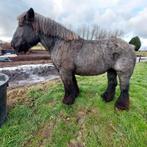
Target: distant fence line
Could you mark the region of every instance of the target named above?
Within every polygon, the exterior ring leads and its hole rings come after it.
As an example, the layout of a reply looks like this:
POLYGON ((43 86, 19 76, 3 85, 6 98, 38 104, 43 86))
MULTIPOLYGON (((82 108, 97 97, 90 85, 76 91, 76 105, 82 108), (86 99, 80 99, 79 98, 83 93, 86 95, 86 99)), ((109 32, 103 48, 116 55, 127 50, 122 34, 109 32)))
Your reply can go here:
POLYGON ((138 55, 137 57, 137 61, 135 62, 147 62, 147 57, 141 56, 143 55, 138 55))

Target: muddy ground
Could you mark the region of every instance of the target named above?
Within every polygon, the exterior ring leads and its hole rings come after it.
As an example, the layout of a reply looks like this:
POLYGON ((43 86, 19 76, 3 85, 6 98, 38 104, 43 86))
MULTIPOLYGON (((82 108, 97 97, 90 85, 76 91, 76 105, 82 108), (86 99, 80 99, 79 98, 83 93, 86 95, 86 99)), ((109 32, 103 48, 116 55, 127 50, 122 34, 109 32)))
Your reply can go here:
POLYGON ((48 52, 49 51, 34 50, 36 51, 32 51, 26 54, 18 55, 17 57, 9 58, 13 61, 11 62, 0 62, 0 66, 1 68, 4 67, 9 67, 21 65, 36 64, 38 64, 51 63, 50 56, 48 52))
MULTIPOLYGON (((12 67, 20 65, 37 64, 44 64, 51 63, 50 56, 48 52, 48 51, 35 50, 34 52, 34 50, 26 54, 19 55, 16 57, 11 58, 12 62, 0 62, 0 68, 7 67, 12 67)), ((8 100, 8 107, 11 107, 15 105, 17 101, 18 102, 27 101, 27 96, 26 91, 28 91, 33 85, 33 84, 29 86, 28 85, 26 86, 21 86, 16 88, 12 88, 8 87, 7 95, 8 95, 7 102, 8 100)), ((48 84, 45 82, 40 82, 42 83, 38 84, 41 88, 46 89, 46 88, 48 84)))

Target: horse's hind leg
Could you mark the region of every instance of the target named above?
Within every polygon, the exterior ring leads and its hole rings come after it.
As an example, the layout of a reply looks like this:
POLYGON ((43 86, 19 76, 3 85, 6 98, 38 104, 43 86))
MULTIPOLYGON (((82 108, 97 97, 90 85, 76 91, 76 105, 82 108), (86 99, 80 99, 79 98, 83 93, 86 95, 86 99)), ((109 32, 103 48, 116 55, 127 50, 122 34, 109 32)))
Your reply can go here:
POLYGON ((128 76, 128 73, 118 72, 118 75, 120 83, 120 90, 121 92, 119 97, 115 104, 115 106, 119 109, 124 110, 128 110, 129 108, 129 85, 130 77, 132 76, 128 76))
POLYGON ((106 91, 102 94, 102 97, 104 101, 109 102, 113 100, 115 94, 115 90, 117 85, 117 74, 115 70, 111 69, 110 68, 107 72, 108 84, 106 91))
POLYGON ((60 75, 63 83, 64 85, 65 94, 63 99, 63 103, 69 105, 73 104, 75 100, 75 99, 78 95, 79 94, 79 90, 75 76, 72 72, 68 71, 62 71, 64 70, 60 71, 60 75))

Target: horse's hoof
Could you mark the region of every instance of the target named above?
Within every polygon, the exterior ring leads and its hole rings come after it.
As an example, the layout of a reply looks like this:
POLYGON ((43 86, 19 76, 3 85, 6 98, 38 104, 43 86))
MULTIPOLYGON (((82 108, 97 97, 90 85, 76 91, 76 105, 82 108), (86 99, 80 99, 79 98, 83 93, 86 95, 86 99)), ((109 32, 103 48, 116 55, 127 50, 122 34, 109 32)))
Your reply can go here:
POLYGON ((105 94, 104 92, 101 96, 102 98, 105 102, 109 102, 113 100, 113 96, 108 94, 106 91, 105 94))
POLYGON ((129 110, 129 100, 127 101, 116 101, 115 106, 118 110, 129 110))
POLYGON ((63 103, 67 105, 71 105, 74 104, 75 100, 75 99, 70 97, 69 95, 68 97, 64 97, 62 101, 63 103))

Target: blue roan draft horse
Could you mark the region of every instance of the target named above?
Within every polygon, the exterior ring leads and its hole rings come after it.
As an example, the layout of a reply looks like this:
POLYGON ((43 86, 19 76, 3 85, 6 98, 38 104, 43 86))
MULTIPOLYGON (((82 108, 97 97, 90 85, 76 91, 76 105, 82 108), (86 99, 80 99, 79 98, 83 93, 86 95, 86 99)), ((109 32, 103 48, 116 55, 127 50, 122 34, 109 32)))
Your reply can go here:
POLYGON ((135 66, 136 58, 134 51, 135 46, 131 45, 124 41, 115 37, 110 37, 106 39, 92 40, 86 40, 80 37, 76 34, 58 23, 37 13, 31 8, 22 14, 18 18, 18 26, 12 40, 11 44, 14 49, 18 52, 26 52, 33 46, 40 42, 49 52, 53 63, 57 69, 62 80, 64 85, 65 93, 63 100, 63 103, 69 105, 73 104, 75 102, 75 98, 79 95, 79 90, 75 75, 98 75, 107 72, 108 84, 106 90, 102 95, 102 97, 105 102, 109 102, 113 100, 115 93, 115 89, 117 85, 117 76, 119 77, 120 87, 120 95, 115 104, 118 109, 125 110, 129 109, 129 82, 135 66))

